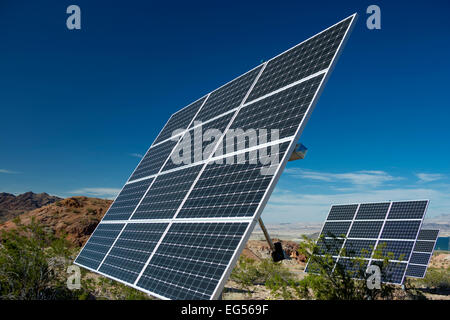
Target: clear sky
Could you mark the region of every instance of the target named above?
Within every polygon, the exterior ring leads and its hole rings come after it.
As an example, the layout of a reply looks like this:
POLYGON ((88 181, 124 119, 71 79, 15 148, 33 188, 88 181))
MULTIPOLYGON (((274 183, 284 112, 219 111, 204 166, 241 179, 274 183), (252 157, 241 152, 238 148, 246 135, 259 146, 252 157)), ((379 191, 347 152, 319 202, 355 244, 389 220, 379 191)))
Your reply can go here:
POLYGON ((450 213, 450 128, 449 80, 450 68, 450 4, 447 0, 439 1, 203 1, 158 2, 152 1, 21 1, 3 0, 0 6, 0 192, 22 193, 27 191, 44 192, 61 196, 82 195, 112 198, 118 192, 171 114, 182 107, 257 65, 355 12, 359 14, 357 24, 301 138, 309 150, 306 160, 289 163, 263 215, 267 222, 323 221, 330 204, 364 201, 431 199, 428 217, 450 213), (66 27, 66 7, 71 4, 80 5, 82 14, 82 30, 69 31, 66 27), (367 30, 365 10, 372 3, 381 7, 381 30, 367 30))

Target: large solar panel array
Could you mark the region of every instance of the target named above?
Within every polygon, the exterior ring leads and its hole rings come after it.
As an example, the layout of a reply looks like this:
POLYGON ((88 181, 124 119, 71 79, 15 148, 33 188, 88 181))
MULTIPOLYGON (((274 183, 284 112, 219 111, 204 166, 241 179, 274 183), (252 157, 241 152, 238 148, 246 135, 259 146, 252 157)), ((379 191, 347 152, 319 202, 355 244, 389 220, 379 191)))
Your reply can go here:
POLYGON ((425 276, 428 266, 430 260, 433 254, 434 249, 439 235, 439 230, 434 230, 422 229, 420 232, 416 243, 411 256, 406 273, 407 277, 419 278, 423 278, 425 276))
POLYGON ((93 234, 76 259, 77 264, 162 299, 213 299, 219 296, 227 279, 295 146, 356 18, 354 14, 215 90, 172 115, 133 173, 93 234), (226 140, 233 129, 267 129, 268 136, 244 137, 242 131, 234 130, 237 147, 230 149, 226 140), (200 142, 194 134, 199 131, 212 133, 210 138, 200 142), (173 161, 174 157, 181 155, 184 161, 173 161), (278 138, 272 131, 279 128, 278 138), (182 149, 192 143, 194 148, 182 149), (230 164, 231 160, 239 163, 230 164))
MULTIPOLYGON (((389 265, 382 268, 381 280, 387 283, 402 284, 410 261, 414 256, 412 252, 416 243, 428 205, 428 200, 371 203, 344 205, 333 205, 324 224, 317 243, 317 255, 331 255, 335 261, 334 268, 338 267, 354 272, 359 260, 364 264, 364 268, 371 265, 379 265, 383 263, 382 257, 389 257, 389 265)), ((316 268, 313 264, 308 263, 305 272, 315 272, 316 268)), ((355 277, 361 276, 355 273, 355 277)))

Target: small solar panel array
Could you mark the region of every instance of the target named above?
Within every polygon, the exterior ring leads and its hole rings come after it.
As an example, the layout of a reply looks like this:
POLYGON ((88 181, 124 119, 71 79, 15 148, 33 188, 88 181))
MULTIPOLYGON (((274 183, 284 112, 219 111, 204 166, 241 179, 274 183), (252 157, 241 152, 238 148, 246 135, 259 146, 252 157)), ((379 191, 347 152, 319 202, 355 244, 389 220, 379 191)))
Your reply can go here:
MULTIPOLYGON (((402 284, 405 276, 418 275, 417 269, 427 265, 438 234, 433 230, 421 230, 422 223, 428 206, 428 200, 373 203, 342 205, 333 205, 323 226, 317 245, 317 255, 331 255, 335 262, 334 269, 338 267, 352 272, 356 265, 363 270, 371 265, 382 265, 384 256, 389 258, 389 265, 382 268, 381 281, 387 283, 402 284), (358 263, 363 262, 362 266, 358 263)), ((315 272, 317 267, 312 263, 308 263, 305 272, 315 272)), ((355 278, 361 277, 361 274, 353 273, 355 278)))
POLYGON ((406 273, 406 277, 421 278, 425 277, 429 262, 433 254, 434 249, 439 235, 439 230, 434 230, 422 229, 420 232, 414 247, 408 266, 406 273))
POLYGON ((354 14, 215 90, 172 115, 130 177, 75 261, 79 265, 162 299, 213 299, 219 296, 225 283, 295 146, 356 18, 354 14), (278 129, 280 135, 254 147, 248 138, 235 149, 226 148, 223 142, 227 133, 238 128, 244 131, 248 129, 278 129), (175 163, 172 156, 178 152, 177 148, 188 141, 193 147, 185 162, 175 163), (198 142, 195 138, 196 129, 204 132, 211 128, 220 134, 208 141, 198 142), (265 161, 276 155, 280 161, 275 163, 265 161), (274 174, 262 174, 262 169, 267 169, 274 174))

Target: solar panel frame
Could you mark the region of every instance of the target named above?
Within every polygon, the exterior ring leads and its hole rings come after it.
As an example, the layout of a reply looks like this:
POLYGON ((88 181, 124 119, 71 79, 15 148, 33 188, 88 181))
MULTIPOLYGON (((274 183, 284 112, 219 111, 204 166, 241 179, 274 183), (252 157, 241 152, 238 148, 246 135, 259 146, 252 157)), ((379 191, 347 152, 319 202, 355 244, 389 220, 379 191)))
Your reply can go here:
MULTIPOLYGON (((212 221, 217 222, 248 222, 248 226, 246 230, 234 252, 232 257, 227 265, 226 271, 222 275, 213 294, 210 298, 215 299, 220 295, 225 283, 238 259, 240 253, 244 248, 247 241, 272 192, 281 174, 285 167, 290 155, 294 149, 299 138, 310 116, 325 85, 348 38, 349 33, 351 32, 355 24, 357 15, 356 13, 303 41, 294 47, 287 50, 266 62, 262 64, 262 68, 243 101, 230 122, 231 124, 242 107, 265 68, 270 61, 282 55, 314 37, 343 22, 349 19, 349 24, 332 58, 328 68, 323 69, 324 76, 309 105, 304 116, 300 122, 294 135, 284 141, 289 141, 289 146, 286 152, 282 158, 273 176, 272 180, 259 203, 254 215, 249 218, 230 219, 222 218, 215 218, 211 219, 205 218, 201 220, 195 219, 177 219, 178 212, 183 205, 184 201, 175 215, 169 222, 169 225, 159 242, 163 240, 167 231, 173 223, 186 223, 194 221, 207 223, 212 221)), ((157 293, 148 291, 136 285, 142 275, 137 278, 134 284, 128 283, 112 276, 87 267, 90 270, 145 292, 162 299, 168 299, 157 293)), ((267 94, 271 95, 286 89, 291 86, 298 84, 294 83, 267 94)), ((139 223, 144 220, 131 220, 132 215, 126 223, 139 223)), ((167 222, 167 220, 153 220, 152 222, 145 220, 146 223, 153 223, 167 222)), ((124 221, 104 221, 102 219, 101 223, 118 223, 124 221)), ((149 262, 159 246, 158 243, 148 261, 149 262)), ((240 76, 242 76, 260 67, 260 65, 240 76)), ((155 182, 159 173, 155 175, 152 184, 155 182)), ((130 181, 130 178, 127 183, 135 182, 142 179, 130 181)), ((284 142, 282 140, 273 142, 275 143, 284 142)), ((146 266, 142 269, 141 273, 145 271, 146 266)), ((215 151, 206 162, 210 160, 215 151)), ((152 176, 142 178, 144 179, 153 177, 152 176)), ((149 149, 156 144, 154 142, 149 149)), ((221 88, 220 87, 208 94, 213 92, 221 88)), ((257 98, 262 99, 267 96, 257 98)), ((198 113, 203 108, 199 108, 198 113)), ((134 170, 130 176, 134 175, 134 170)), ((192 187, 196 184, 195 180, 192 187)), ((204 104, 208 99, 206 97, 204 104)), ((165 166, 163 164, 161 169, 165 166)), ((119 235, 116 240, 121 236, 119 235)))

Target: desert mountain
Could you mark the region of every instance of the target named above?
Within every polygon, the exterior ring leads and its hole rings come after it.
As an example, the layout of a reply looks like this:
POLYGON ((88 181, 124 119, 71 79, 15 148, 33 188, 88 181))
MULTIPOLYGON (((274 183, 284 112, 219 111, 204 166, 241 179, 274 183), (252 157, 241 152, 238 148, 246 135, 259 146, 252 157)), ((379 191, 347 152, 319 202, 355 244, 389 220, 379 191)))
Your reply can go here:
MULTIPOLYGON (((37 209, 21 214, 19 217, 22 223, 26 224, 30 222, 32 218, 41 224, 50 229, 57 235, 67 234, 67 239, 78 246, 83 245, 87 240, 111 204, 111 200, 83 197, 73 197, 60 200, 37 209)), ((16 224, 11 220, 0 225, 0 230, 13 228, 16 224)))
POLYGON ((62 199, 55 196, 51 196, 46 193, 41 193, 37 194, 32 192, 27 192, 16 196, 15 194, 5 193, 0 193, 0 222, 12 219, 17 216, 25 212, 36 209, 55 202, 62 199))
MULTIPOLYGON (((72 197, 54 202, 22 214, 19 217, 22 223, 26 224, 30 222, 32 218, 41 224, 50 229, 57 235, 66 234, 69 241, 78 246, 82 246, 87 240, 108 209, 112 202, 111 200, 84 197, 72 197)), ((256 260, 263 258, 270 257, 270 249, 266 241, 256 240, 250 240, 243 253, 243 255, 256 260)), ((281 241, 286 254, 296 261, 303 262, 306 258, 297 254, 297 250, 298 244, 293 241, 282 241, 274 238, 274 242, 281 241)), ((15 227, 15 223, 11 219, 0 225, 0 230, 5 229, 9 229, 15 227)))

